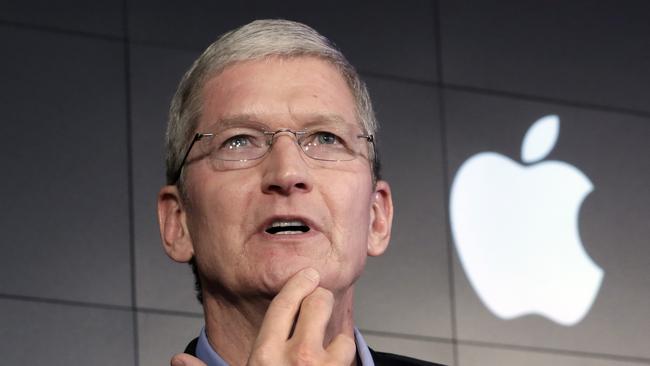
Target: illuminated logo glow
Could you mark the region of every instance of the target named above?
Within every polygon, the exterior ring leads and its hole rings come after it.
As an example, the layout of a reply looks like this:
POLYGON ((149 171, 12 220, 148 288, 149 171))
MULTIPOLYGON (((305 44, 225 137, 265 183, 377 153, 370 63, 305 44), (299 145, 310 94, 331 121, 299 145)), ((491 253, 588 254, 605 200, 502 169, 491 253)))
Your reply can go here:
POLYGON ((559 116, 549 115, 538 120, 528 130, 523 140, 521 154, 523 165, 495 152, 481 152, 471 157, 461 165, 452 183, 450 195, 450 216, 452 233, 462 266, 472 286, 485 306, 499 318, 510 319, 529 314, 539 314, 567 327, 581 321, 590 309, 600 288, 604 272, 586 253, 579 234, 578 217, 582 202, 593 189, 591 181, 576 167, 562 161, 542 161, 554 147, 559 134, 559 116))

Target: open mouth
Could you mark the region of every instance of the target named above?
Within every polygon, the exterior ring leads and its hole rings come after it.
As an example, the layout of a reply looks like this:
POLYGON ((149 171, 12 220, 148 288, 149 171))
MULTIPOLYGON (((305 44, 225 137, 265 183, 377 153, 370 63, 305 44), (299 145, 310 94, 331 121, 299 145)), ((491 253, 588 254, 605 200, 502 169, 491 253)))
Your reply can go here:
POLYGON ((303 222, 299 220, 295 220, 287 221, 279 220, 271 223, 265 230, 267 233, 277 235, 285 235, 300 234, 308 232, 311 228, 303 222))

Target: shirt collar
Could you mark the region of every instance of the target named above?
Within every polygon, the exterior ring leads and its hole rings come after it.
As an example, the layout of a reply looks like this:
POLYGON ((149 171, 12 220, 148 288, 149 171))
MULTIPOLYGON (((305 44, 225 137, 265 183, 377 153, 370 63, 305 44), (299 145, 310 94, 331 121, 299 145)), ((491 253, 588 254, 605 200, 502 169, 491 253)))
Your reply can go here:
POLYGON ((196 356, 209 366, 229 366, 218 354, 212 347, 209 343, 204 326, 201 330, 197 344, 196 351, 196 356))
MULTIPOLYGON (((228 365, 211 346, 209 342, 204 328, 202 328, 198 340, 196 350, 196 356, 209 366, 228 366, 228 365)), ((370 351, 364 339, 359 330, 355 326, 354 331, 355 341, 357 349, 357 354, 361 362, 361 366, 374 366, 374 362, 370 353, 370 351)))
POLYGON ((360 331, 355 327, 354 329, 355 341, 357 348, 357 354, 361 361, 361 366, 375 366, 374 361, 372 357, 368 346, 360 331))

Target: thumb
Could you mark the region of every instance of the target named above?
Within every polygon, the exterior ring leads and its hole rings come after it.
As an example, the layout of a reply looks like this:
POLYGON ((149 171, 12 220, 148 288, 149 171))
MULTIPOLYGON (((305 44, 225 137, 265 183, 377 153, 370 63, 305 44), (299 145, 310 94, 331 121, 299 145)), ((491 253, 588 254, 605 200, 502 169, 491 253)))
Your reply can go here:
POLYGON ((339 334, 329 345, 326 350, 330 358, 334 363, 338 365, 348 365, 352 364, 356 355, 356 345, 355 340, 351 337, 347 335, 343 334, 339 334))
POLYGON ((188 354, 181 353, 173 356, 170 363, 171 366, 208 366, 199 359, 188 354))

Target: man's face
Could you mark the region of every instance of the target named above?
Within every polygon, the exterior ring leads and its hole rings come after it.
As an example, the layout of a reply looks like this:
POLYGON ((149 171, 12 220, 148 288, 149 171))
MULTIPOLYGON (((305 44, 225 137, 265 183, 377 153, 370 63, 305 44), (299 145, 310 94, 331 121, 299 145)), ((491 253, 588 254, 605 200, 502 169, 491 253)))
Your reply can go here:
MULTIPOLYGON (((277 293, 289 277, 302 268, 313 267, 321 273, 321 286, 336 292, 350 287, 362 271, 367 255, 380 255, 387 245, 392 209, 388 185, 381 181, 373 187, 369 160, 361 156, 349 161, 325 162, 311 159, 299 148, 292 133, 280 133, 266 156, 255 165, 240 169, 215 170, 206 156, 202 158, 199 149, 194 148, 185 170, 185 181, 187 196, 185 219, 197 265, 207 287, 224 289, 241 296, 277 293), (297 220, 309 226, 308 232, 272 233, 267 231, 270 224, 297 220)), ((286 127, 295 131, 320 120, 358 126, 354 99, 345 81, 333 66, 317 58, 303 57, 284 59, 272 57, 261 60, 242 62, 229 67, 206 83, 202 95, 204 108, 196 130, 203 133, 229 121, 238 120, 263 124, 272 132, 286 127)), ((364 146, 365 157, 369 147, 364 146)))

